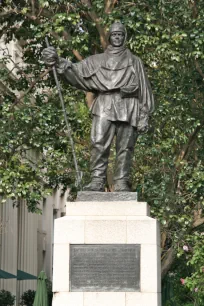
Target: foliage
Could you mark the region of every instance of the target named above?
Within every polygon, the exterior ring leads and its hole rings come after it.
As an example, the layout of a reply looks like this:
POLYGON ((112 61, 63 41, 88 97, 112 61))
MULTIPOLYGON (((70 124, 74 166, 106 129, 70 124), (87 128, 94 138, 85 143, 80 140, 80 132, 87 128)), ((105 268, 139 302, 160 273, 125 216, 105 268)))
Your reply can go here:
MULTIPOLYGON (((0 129, 1 136, 0 141, 0 193, 4 200, 9 197, 18 202, 19 198, 26 199, 29 211, 38 212, 38 202, 52 188, 62 185, 66 188, 75 184, 75 173, 69 140, 66 136, 66 129, 53 77, 40 60, 42 50, 45 46, 46 35, 62 57, 67 57, 74 62, 101 51, 106 47, 108 26, 118 18, 126 25, 128 33, 128 47, 144 61, 153 89, 157 104, 149 133, 138 137, 133 164, 133 189, 138 191, 140 200, 150 203, 152 215, 161 221, 162 268, 162 276, 171 277, 173 295, 168 302, 173 298, 180 306, 190 303, 202 306, 203 292, 203 257, 202 238, 204 218, 203 213, 204 160, 203 147, 204 132, 203 128, 204 68, 204 6, 202 1, 174 0, 169 1, 161 0, 123 1, 85 0, 61 1, 49 0, 31 1, 23 0, 17 1, 5 0, 1 6, 1 34, 8 43, 14 36, 21 42, 23 65, 14 68, 14 76, 3 65, 0 70, 2 86, 0 129), (183 286, 179 279, 185 279, 183 286)), ((90 115, 85 103, 85 94, 63 82, 63 94, 73 133, 80 168, 84 175, 84 181, 88 180, 90 115)), ((2 63, 11 63, 12 59, 5 48, 2 63)))
POLYGON ((0 290, 0 305, 3 306, 10 306, 14 305, 15 301, 15 296, 11 294, 11 292, 4 290, 0 290))
POLYGON ((186 256, 188 261, 187 260, 187 264, 191 267, 193 267, 191 275, 185 278, 185 283, 186 287, 190 289, 193 294, 195 298, 195 301, 201 305, 203 305, 204 303, 204 251, 203 238, 204 232, 200 233, 196 232, 193 238, 194 238, 194 242, 193 249, 189 249, 192 254, 190 256, 186 256))
POLYGON ((21 296, 21 300, 20 305, 25 306, 32 306, 34 302, 35 296, 36 291, 34 290, 28 290, 24 292, 21 296))

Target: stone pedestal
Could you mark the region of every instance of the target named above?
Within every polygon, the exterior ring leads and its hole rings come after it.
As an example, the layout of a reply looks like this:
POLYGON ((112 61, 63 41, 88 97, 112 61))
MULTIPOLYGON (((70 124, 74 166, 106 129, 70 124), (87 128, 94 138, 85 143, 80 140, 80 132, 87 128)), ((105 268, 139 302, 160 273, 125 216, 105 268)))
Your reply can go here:
POLYGON ((159 226, 157 221, 149 216, 149 208, 147 203, 139 202, 131 200, 124 201, 87 201, 67 202, 67 216, 55 220, 54 245, 54 260, 53 283, 53 290, 54 294, 53 301, 53 306, 154 306, 161 306, 161 300, 160 239, 159 226), (126 245, 139 245, 140 253, 139 290, 117 292, 110 288, 106 291, 88 292, 78 289, 78 292, 71 291, 71 270, 70 250, 72 245, 90 245, 126 245))

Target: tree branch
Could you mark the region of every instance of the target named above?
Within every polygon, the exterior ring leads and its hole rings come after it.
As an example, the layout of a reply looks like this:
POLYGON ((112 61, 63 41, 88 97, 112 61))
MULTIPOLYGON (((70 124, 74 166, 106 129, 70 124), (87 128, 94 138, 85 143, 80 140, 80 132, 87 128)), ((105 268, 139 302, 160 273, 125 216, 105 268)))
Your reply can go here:
POLYGON ((7 17, 11 14, 14 13, 15 13, 16 15, 17 11, 16 9, 9 9, 11 10, 4 11, 0 13, 0 18, 7 17))
POLYGON ((203 122, 202 124, 201 124, 195 128, 194 132, 189 136, 188 143, 183 146, 182 150, 181 150, 176 162, 177 166, 176 168, 179 168, 180 162, 184 159, 185 159, 189 152, 190 147, 191 147, 195 140, 197 136, 197 135, 202 128, 204 124, 203 122))
MULTIPOLYGON (((15 9, 13 9, 8 11, 0 14, 0 17, 5 17, 10 14, 13 13, 18 14, 16 15, 21 14, 21 12, 15 9)), ((40 19, 35 16, 30 14, 26 14, 25 16, 29 19, 32 20, 36 20, 34 21, 38 24, 42 24, 41 23, 40 19)), ((80 55, 80 54, 78 50, 73 49, 72 51, 75 57, 80 61, 84 58, 80 55)), ((45 17, 48 18, 52 17, 52 14, 49 14, 51 13, 45 10, 40 10, 40 14, 45 17)), ((65 31, 64 30, 63 35, 65 39, 70 39, 72 38, 69 32, 65 31)), ((59 39, 60 38, 58 34, 56 32, 52 31, 51 34, 55 39, 59 39)))
POLYGON ((204 79, 204 74, 200 67, 200 66, 197 60, 195 58, 194 62, 195 60, 195 65, 197 70, 203 79, 204 79))
MULTIPOLYGON (((8 55, 8 60, 11 61, 14 67, 13 66, 12 70, 8 70, 8 75, 12 73, 15 68, 19 70, 18 71, 22 74, 20 75, 24 76, 28 83, 30 84, 31 81, 30 80, 26 73, 19 67, 19 63, 15 63, 9 53, 8 48, 6 48, 8 53, 7 52, 6 58, 8 55)), ((5 53, 3 48, 1 46, 0 49, 3 51, 3 55, 5 55, 4 53, 5 53)))
POLYGON ((35 16, 35 0, 31 0, 31 1, 32 15, 35 16))
MULTIPOLYGON (((172 245, 166 253, 162 261, 162 268, 161 270, 162 280, 167 273, 171 267, 174 261, 176 256, 176 252, 172 245)), ((199 210, 195 215, 194 213, 194 221, 191 230, 192 230, 203 224, 204 224, 204 217, 201 217, 202 211, 203 210, 199 210)))
POLYGON ((117 2, 117 0, 105 0, 105 8, 104 12, 107 14, 110 14, 112 11, 114 7, 117 2))
MULTIPOLYGON (((80 54, 78 50, 74 49, 72 51, 74 55, 79 61, 83 60, 83 58, 80 54)), ((66 39, 71 39, 71 35, 66 31, 63 32, 63 37, 66 39)), ((53 31, 52 30, 51 34, 55 39, 59 39, 60 38, 58 34, 53 31)))
POLYGON ((204 218, 199 218, 195 220, 193 224, 193 228, 195 228, 203 224, 204 224, 204 218))
POLYGON ((108 44, 106 36, 106 33, 104 29, 101 25, 101 23, 102 19, 97 17, 96 13, 93 11, 88 13, 90 14, 89 15, 94 22, 95 22, 97 30, 98 30, 100 37, 100 41, 103 48, 103 49, 107 49, 106 48, 108 44))
POLYGON ((34 87, 38 82, 50 72, 52 68, 50 67, 42 73, 36 80, 31 83, 30 84, 29 88, 22 94, 21 93, 20 97, 18 97, 12 106, 13 107, 21 101, 34 87))
POLYGON ((189 0, 189 4, 192 10, 192 15, 195 20, 198 16, 198 13, 197 4, 196 0, 189 0))
POLYGON ((193 226, 192 224, 193 229, 203 224, 204 222, 204 217, 202 217, 203 210, 201 209, 197 209, 199 210, 195 210, 194 213, 194 219, 193 226))
POLYGON ((95 97, 94 93, 90 92, 86 92, 86 102, 88 107, 90 108, 95 98, 95 97))
POLYGON ((168 250, 166 254, 166 255, 162 261, 162 265, 161 272, 162 279, 163 279, 165 275, 166 275, 170 268, 174 260, 176 255, 173 246, 171 246, 168 250))
POLYGON ((0 80, 0 92, 2 92, 3 93, 2 98, 2 102, 3 100, 3 96, 8 95, 12 98, 15 99, 16 97, 14 93, 6 86, 5 87, 5 83, 4 85, 0 80))
POLYGON ((99 33, 100 37, 100 41, 103 48, 103 49, 107 49, 106 48, 108 44, 107 40, 106 33, 105 29, 103 28, 101 24, 103 20, 101 19, 103 18, 99 18, 95 12, 92 7, 91 1, 89 0, 81 0, 81 3, 85 5, 85 6, 89 8, 88 14, 91 19, 96 25, 96 27, 99 33))
POLYGON ((161 248, 164 249, 167 237, 167 235, 166 231, 163 231, 161 234, 161 248))
POLYGON ((74 49, 72 51, 75 56, 79 61, 83 60, 83 58, 80 54, 78 50, 74 49))

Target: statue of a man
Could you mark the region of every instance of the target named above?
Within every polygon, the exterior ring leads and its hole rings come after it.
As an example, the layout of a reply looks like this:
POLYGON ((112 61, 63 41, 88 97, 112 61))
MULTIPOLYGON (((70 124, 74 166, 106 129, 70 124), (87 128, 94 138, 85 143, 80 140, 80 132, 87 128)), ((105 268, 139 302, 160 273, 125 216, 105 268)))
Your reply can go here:
POLYGON ((81 62, 74 64, 62 58, 59 58, 54 48, 50 47, 43 50, 43 59, 47 65, 56 65, 58 73, 64 75, 69 84, 79 89, 94 93, 96 97, 91 107, 93 118, 91 134, 91 142, 92 146, 91 153, 91 183, 85 187, 85 190, 96 191, 104 191, 105 187, 109 153, 112 140, 116 135, 116 163, 114 177, 114 191, 131 191, 129 180, 131 162, 138 133, 147 131, 149 114, 153 111, 154 105, 154 101, 150 85, 145 72, 142 61, 137 57, 133 55, 125 45, 127 35, 125 27, 119 22, 114 22, 111 27, 109 34, 109 45, 104 53, 91 56, 81 62))

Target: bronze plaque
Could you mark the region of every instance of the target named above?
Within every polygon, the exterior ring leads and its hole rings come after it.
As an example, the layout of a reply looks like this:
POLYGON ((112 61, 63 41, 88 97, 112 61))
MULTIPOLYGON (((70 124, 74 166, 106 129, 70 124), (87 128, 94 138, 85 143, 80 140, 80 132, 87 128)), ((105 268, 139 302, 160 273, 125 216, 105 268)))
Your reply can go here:
POLYGON ((98 292, 111 291, 115 292, 120 291, 140 291, 140 245, 130 244, 81 244, 79 245, 70 245, 70 291, 87 292, 98 292))

